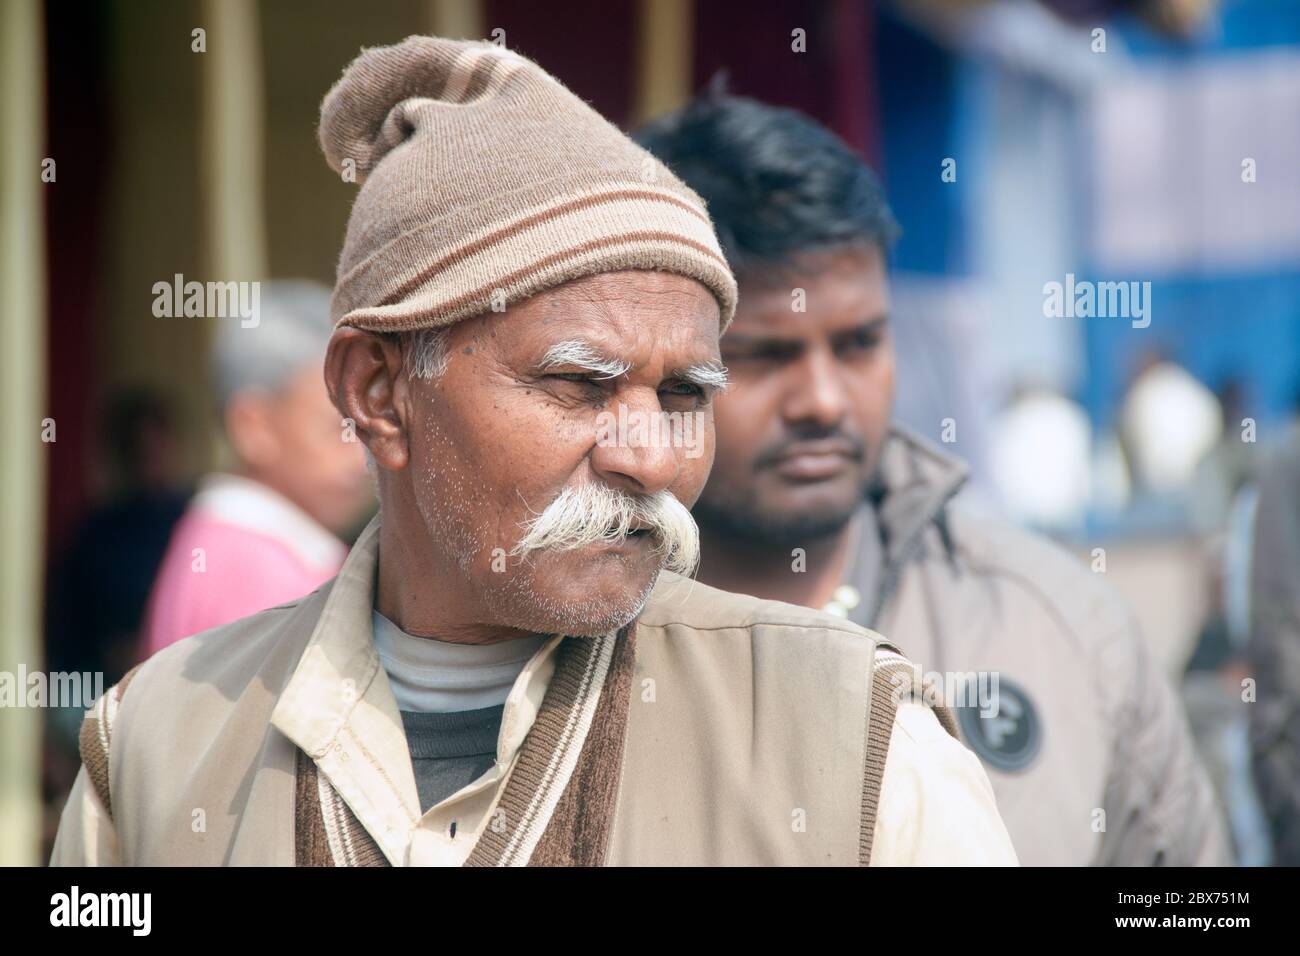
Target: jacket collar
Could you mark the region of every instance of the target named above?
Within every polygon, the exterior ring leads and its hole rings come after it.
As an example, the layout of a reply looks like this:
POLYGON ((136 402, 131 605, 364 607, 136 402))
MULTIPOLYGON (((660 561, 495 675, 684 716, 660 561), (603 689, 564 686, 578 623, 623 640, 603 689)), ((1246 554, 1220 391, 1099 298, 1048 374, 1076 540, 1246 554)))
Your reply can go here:
POLYGON ((886 438, 874 486, 870 493, 885 546, 887 563, 894 564, 902 559, 911 542, 927 524, 940 519, 943 508, 968 480, 969 468, 963 461, 943 451, 905 427, 894 423, 886 438))
POLYGON ((271 723, 308 754, 369 831, 391 862, 404 858, 410 831, 420 816, 417 790, 398 708, 372 642, 372 612, 379 543, 379 516, 363 531, 334 581, 306 648, 272 714, 271 723))

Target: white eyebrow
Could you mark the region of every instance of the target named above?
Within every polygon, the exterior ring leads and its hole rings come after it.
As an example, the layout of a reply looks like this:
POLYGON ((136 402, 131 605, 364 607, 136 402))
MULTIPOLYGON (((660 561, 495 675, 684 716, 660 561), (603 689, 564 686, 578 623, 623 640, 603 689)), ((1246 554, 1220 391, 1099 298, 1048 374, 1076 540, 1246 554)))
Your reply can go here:
POLYGON ((603 378, 615 378, 626 373, 632 366, 630 362, 604 356, 589 344, 579 340, 569 340, 557 343, 549 348, 538 365, 544 369, 568 365, 573 365, 596 373, 603 378))
POLYGON ((711 362, 689 366, 681 375, 688 382, 720 391, 725 390, 729 384, 727 369, 719 361, 709 361, 711 362))

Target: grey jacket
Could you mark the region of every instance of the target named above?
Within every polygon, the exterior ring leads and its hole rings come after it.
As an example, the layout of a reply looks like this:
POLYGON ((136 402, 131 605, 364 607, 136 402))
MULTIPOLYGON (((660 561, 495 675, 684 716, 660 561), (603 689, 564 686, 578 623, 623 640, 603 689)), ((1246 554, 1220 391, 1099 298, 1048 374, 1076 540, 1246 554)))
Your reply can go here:
POLYGON ((1257 698, 1250 710, 1251 747, 1258 792, 1272 832, 1276 865, 1300 865, 1300 430, 1293 430, 1261 475, 1251 567, 1251 636, 1248 655, 1256 681, 1257 698))
POLYGON ((1212 865, 1230 863, 1225 826, 1208 777, 1197 757, 1184 714, 1168 682, 1151 659, 1131 617, 1103 578, 1046 539, 979 515, 951 499, 967 478, 965 465, 897 428, 886 442, 872 517, 882 543, 863 549, 856 574, 864 597, 849 618, 889 635, 924 671, 940 674, 986 672, 998 675, 998 714, 982 717, 978 706, 958 710, 962 738, 984 763, 1022 865, 1212 865))

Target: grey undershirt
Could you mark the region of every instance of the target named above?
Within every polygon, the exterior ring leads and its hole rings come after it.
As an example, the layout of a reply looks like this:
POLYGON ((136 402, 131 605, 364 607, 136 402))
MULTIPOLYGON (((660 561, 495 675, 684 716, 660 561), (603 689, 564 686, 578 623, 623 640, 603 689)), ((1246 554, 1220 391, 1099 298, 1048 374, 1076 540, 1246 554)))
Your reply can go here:
POLYGON ((440 713, 400 711, 408 743, 422 813, 428 810, 487 772, 495 762, 498 736, 502 720, 504 704, 480 709, 440 713))
POLYGON ((543 635, 486 645, 459 644, 410 635, 377 611, 372 614, 375 648, 385 672, 403 723, 422 814, 490 771, 495 762, 505 703, 526 665, 548 639, 543 635))

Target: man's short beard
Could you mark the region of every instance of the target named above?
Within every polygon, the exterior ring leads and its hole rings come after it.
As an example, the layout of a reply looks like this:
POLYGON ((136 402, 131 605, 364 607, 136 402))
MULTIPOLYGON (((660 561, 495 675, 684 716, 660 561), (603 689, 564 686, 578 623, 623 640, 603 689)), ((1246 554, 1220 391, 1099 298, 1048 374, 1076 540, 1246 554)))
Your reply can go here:
POLYGON ((762 509, 752 486, 739 494, 731 493, 711 494, 714 488, 711 483, 693 506, 692 513, 706 538, 711 534, 764 546, 782 548, 803 547, 813 542, 842 533, 878 487, 880 480, 878 455, 871 455, 867 474, 853 499, 845 504, 797 513, 784 513, 777 509, 762 509))
POLYGON ((628 594, 627 599, 614 602, 601 601, 579 602, 570 600, 556 601, 517 577, 507 586, 513 597, 497 605, 504 625, 535 632, 561 634, 577 637, 594 637, 617 631, 640 615, 658 580, 659 572, 655 572, 639 594, 628 594))
POLYGON ((845 507, 829 511, 799 515, 772 515, 761 511, 751 500, 713 502, 702 496, 696 503, 692 512, 706 537, 711 532, 735 539, 784 548, 802 546, 814 541, 843 532, 862 503, 862 498, 845 507))

